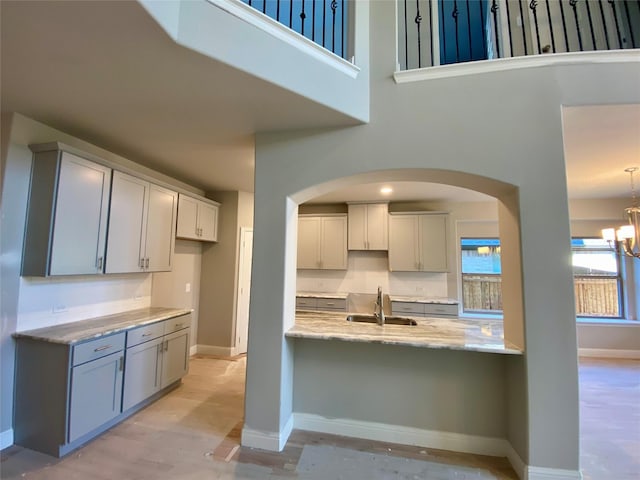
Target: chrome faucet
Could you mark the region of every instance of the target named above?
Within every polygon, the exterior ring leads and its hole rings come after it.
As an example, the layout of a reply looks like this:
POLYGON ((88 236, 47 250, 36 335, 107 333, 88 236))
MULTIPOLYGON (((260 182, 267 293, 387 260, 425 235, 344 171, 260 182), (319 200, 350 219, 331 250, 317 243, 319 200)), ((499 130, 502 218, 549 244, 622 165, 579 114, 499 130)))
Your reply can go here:
POLYGON ((384 305, 383 294, 380 285, 377 290, 377 299, 374 306, 374 315, 377 319, 377 323, 381 326, 385 324, 384 305))

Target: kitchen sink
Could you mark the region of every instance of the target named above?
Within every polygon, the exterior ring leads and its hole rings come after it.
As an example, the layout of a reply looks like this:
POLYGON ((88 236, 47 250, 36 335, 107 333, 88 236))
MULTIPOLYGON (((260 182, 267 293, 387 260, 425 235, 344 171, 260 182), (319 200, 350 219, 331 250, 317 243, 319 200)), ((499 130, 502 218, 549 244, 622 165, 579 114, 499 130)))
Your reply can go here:
MULTIPOLYGON (((385 316, 385 324, 394 325, 414 326, 418 323, 413 319, 405 317, 393 316, 385 316)), ((351 322, 378 323, 378 319, 374 315, 358 314, 353 314, 346 317, 346 320, 351 322)))

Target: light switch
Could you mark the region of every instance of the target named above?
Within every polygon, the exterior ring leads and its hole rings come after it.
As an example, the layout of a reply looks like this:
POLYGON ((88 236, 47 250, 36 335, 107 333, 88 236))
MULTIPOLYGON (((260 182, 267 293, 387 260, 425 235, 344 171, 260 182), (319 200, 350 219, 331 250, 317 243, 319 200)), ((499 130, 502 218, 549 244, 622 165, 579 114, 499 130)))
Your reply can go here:
POLYGON ((186 283, 185 286, 185 292, 188 293, 191 291, 191 285, 190 283, 186 283))

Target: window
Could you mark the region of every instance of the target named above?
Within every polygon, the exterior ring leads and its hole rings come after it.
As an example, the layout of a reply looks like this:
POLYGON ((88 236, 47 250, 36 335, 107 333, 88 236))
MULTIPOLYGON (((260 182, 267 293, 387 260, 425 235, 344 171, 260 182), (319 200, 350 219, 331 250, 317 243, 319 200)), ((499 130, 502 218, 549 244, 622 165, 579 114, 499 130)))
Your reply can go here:
POLYGON ((463 312, 474 312, 497 313, 502 312, 500 242, 498 238, 461 238, 461 265, 463 297, 463 312))
POLYGON ((589 238, 573 238, 572 243, 572 262, 573 266, 576 310, 577 316, 588 317, 605 317, 618 318, 622 317, 622 309, 621 280, 619 258, 616 250, 603 239, 589 238))

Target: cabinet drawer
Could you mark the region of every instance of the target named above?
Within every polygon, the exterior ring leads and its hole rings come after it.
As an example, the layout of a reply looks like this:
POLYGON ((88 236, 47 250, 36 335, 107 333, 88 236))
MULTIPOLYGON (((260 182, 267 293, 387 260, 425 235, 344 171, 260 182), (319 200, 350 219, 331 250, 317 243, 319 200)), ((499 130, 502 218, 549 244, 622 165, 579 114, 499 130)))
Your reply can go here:
POLYGON ((127 348, 146 342, 164 335, 164 331, 165 327, 164 322, 158 322, 148 325, 133 329, 127 332, 127 337, 126 344, 127 348))
POLYGON ((77 365, 106 356, 124 349, 125 343, 125 332, 107 336, 76 345, 73 348, 73 366, 77 365))
POLYGON ((174 332, 187 328, 191 327, 191 316, 192 315, 189 314, 169 319, 164 322, 164 336, 174 332))
POLYGON ((335 310, 346 311, 346 300, 344 299, 320 298, 317 298, 317 309, 328 310, 335 310))
POLYGON ((392 311, 394 315, 402 313, 407 314, 411 314, 424 315, 425 311, 424 304, 413 302, 392 302, 392 311))
POLYGON ((424 304, 425 314, 428 316, 432 315, 443 316, 441 315, 452 316, 458 316, 458 306, 454 304, 424 304))
POLYGON ((313 309, 317 308, 317 300, 316 298, 304 297, 297 297, 296 300, 296 308, 303 309, 313 309))

